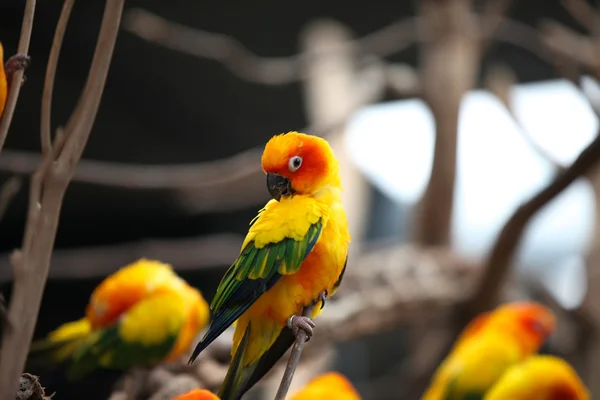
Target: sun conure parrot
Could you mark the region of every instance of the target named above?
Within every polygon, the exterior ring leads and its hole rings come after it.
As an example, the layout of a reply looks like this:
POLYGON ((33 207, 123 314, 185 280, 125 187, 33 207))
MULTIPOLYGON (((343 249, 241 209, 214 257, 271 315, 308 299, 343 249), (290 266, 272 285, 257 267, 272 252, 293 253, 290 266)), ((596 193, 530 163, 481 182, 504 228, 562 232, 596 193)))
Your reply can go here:
POLYGON ((328 296, 333 295, 339 286, 345 270, 350 239, 345 212, 341 200, 342 188, 338 162, 329 144, 322 138, 296 132, 289 132, 272 137, 267 143, 261 159, 268 190, 272 198, 252 221, 247 235, 241 247, 241 254, 225 274, 211 303, 212 321, 209 329, 192 354, 190 362, 230 325, 237 320, 233 341, 232 352, 233 359, 218 395, 224 400, 238 399, 268 371, 293 343, 297 334, 303 329, 310 339, 315 325, 310 317, 301 316, 302 308, 316 302, 311 318, 318 315, 328 296))
POLYGON ((199 291, 189 285, 175 273, 170 265, 157 261, 141 259, 111 274, 95 288, 86 309, 86 317, 62 325, 44 339, 32 343, 28 360, 30 366, 45 367, 61 364, 66 366, 66 377, 71 380, 82 378, 98 368, 125 370, 134 367, 142 367, 175 360, 187 351, 198 332, 208 324, 210 309, 199 291))
POLYGON ((435 372, 429 387, 421 398, 423 400, 475 400, 482 399, 483 395, 511 365, 517 364, 538 351, 545 340, 556 328, 556 319, 551 310, 540 304, 533 302, 515 302, 498 306, 495 310, 481 314, 468 324, 455 343, 449 354, 435 372))
POLYGON ((312 379, 307 385, 291 396, 290 400, 360 400, 363 399, 348 379, 343 375, 337 372, 327 372, 312 379))
POLYGON ((0 117, 2 116, 8 95, 9 86, 12 79, 12 77, 17 70, 26 68, 29 64, 30 60, 29 56, 21 54, 14 55, 8 59, 5 65, 3 64, 4 56, 4 50, 1 42, 0 44, 0 117))
POLYGON ((558 357, 547 355, 534 355, 523 362, 510 367, 485 395, 483 400, 589 400, 590 396, 588 390, 574 369, 565 361, 558 357))
POLYGON ((190 391, 175 397, 171 400, 221 400, 217 396, 210 391, 206 389, 193 389, 190 391))

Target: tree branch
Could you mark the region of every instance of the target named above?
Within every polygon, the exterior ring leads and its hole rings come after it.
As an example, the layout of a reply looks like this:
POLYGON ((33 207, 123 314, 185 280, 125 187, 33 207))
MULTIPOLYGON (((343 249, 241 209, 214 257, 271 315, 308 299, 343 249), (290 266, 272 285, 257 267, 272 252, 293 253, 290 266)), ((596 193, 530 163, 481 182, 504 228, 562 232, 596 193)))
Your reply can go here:
MULTIPOLYGON (((19 377, 24 367, 38 314, 48 273, 51 255, 54 244, 63 198, 91 131, 98 109, 118 33, 124 0, 107 0, 97 43, 89 74, 81 97, 64 131, 58 131, 52 151, 47 153, 31 181, 30 202, 22 249, 20 257, 15 257, 15 277, 10 305, 9 316, 13 329, 4 332, 0 357, 0 400, 13 400, 17 389, 19 377)), ((58 26, 55 35, 60 35, 62 28, 58 26)), ((61 24, 66 24, 67 18, 60 18, 61 24)), ((67 6, 62 11, 63 15, 70 10, 67 6)))
MULTIPOLYGON (((253 53, 236 39, 230 36, 188 27, 139 8, 133 8, 127 11, 123 21, 124 29, 145 40, 159 44, 167 48, 198 57, 218 61, 237 77, 252 82, 268 85, 280 85, 292 83, 303 79, 303 64, 314 61, 314 57, 329 56, 331 52, 324 54, 302 53, 287 57, 262 57, 253 53)), ((356 41, 350 41, 338 49, 343 52, 350 48, 359 48, 364 54, 372 54, 383 57, 392 55, 404 50, 420 39, 415 18, 411 18, 395 22, 356 41)))
MULTIPOLYGON (((300 329, 290 355, 290 357, 274 400, 284 400, 291 384, 296 368, 298 365, 303 348, 307 337, 305 332, 300 329)), ((302 316, 311 317, 313 308, 314 308, 314 303, 303 308, 302 316)))
POLYGON ((6 181, 4 183, 0 188, 0 220, 1 220, 9 206, 12 199, 20 190, 22 185, 22 181, 20 177, 13 176, 6 181))
MULTIPOLYGON (((10 86, 6 103, 0 122, 0 153, 4 145, 13 116, 22 83, 24 69, 17 69, 8 85, 10 86)), ((28 53, 36 4, 36 0, 27 0, 25 8, 18 49, 18 53, 26 55, 28 53)))
POLYGON ((486 263, 483 276, 476 288, 473 297, 467 302, 467 319, 491 308, 496 300, 496 296, 508 273, 515 253, 527 224, 535 214, 577 179, 583 176, 597 164, 600 158, 600 131, 594 141, 587 146, 573 163, 561 173, 545 188, 518 208, 505 225, 499 235, 494 245, 486 263))

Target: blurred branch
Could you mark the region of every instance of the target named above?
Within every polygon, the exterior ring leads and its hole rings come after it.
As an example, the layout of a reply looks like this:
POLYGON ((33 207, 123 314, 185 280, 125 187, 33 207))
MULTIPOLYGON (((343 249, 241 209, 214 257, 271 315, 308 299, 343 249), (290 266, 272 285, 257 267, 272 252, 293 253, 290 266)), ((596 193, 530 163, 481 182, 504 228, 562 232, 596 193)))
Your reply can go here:
POLYGON ((568 168, 563 171, 545 188, 536 195, 519 207, 503 227, 492 249, 487 261, 482 278, 476 287, 474 295, 467 304, 465 318, 469 318, 491 308, 496 300, 496 296, 508 273, 514 256, 524 231, 529 222, 536 214, 540 210, 557 196, 573 182, 584 175, 595 166, 600 158, 600 134, 581 153, 578 157, 568 168))
POLYGON ((564 7, 571 15, 578 22, 586 29, 595 36, 597 36, 600 25, 600 14, 589 4, 585 1, 581 0, 563 0, 562 3, 564 7))
POLYGON ((516 124, 520 133, 530 147, 540 156, 551 164, 555 171, 561 171, 565 168, 557 161, 533 138, 529 132, 523 125, 513 109, 511 100, 513 87, 517 80, 513 70, 505 64, 499 64, 491 67, 485 78, 485 85, 500 101, 511 116, 513 120, 516 124))
POLYGON ((10 203, 14 196, 18 193, 22 186, 22 178, 13 176, 6 181, 4 183, 0 188, 0 220, 3 218, 10 203))
MULTIPOLYGON (((174 192, 182 203, 194 213, 213 211, 235 210, 266 201, 269 197, 265 190, 255 190, 264 186, 264 175, 260 166, 260 157, 264 148, 256 147, 220 160, 182 165, 146 165, 81 159, 73 177, 74 182, 126 189, 145 190, 164 190, 174 192)), ((21 175, 33 174, 42 158, 37 154, 12 150, 6 150, 0 158, 0 172, 21 175)), ((345 125, 348 115, 344 115, 339 120, 327 126, 317 125, 307 127, 301 131, 326 137, 333 131, 345 125)), ((369 97, 364 101, 373 101, 369 97)))
MULTIPOLYGON (((87 80, 80 98, 65 128, 57 133, 52 150, 46 153, 39 167, 32 177, 30 187, 30 200, 22 248, 18 256, 14 257, 14 270, 15 276, 9 311, 9 320, 14 328, 3 332, 2 348, 0 350, 0 400, 14 400, 19 382, 19 377, 24 367, 30 343, 32 338, 47 277, 64 195, 89 137, 100 103, 118 32, 124 0, 107 0, 94 55, 87 80)), ((57 26, 55 35, 59 36, 65 27, 57 26)), ((67 24, 67 17, 59 20, 60 24, 67 24)), ((62 14, 69 11, 70 7, 63 7, 62 14)))
MULTIPOLYGON (((210 32, 190 27, 168 20, 150 12, 139 8, 132 8, 126 12, 123 22, 124 29, 146 40, 183 53, 220 62, 234 74, 243 80, 269 85, 279 85, 291 83, 302 79, 302 68, 308 62, 313 62, 314 58, 329 54, 303 53, 288 57, 260 57, 253 53, 236 39, 227 35, 210 32)), ((415 19, 406 19, 387 26, 356 41, 348 42, 346 46, 360 48, 366 53, 381 56, 387 56, 400 52, 416 42, 418 38, 415 19)), ((345 45, 338 50, 344 51, 345 45)))
MULTIPOLYGON (((24 68, 17 68, 15 72, 11 76, 10 82, 7 82, 8 86, 8 95, 4 109, 0 121, 0 152, 2 151, 12 120, 23 79, 24 68)), ((21 29, 21 33, 18 48, 18 55, 27 56, 29 48, 35 10, 36 0, 27 0, 25 6, 24 15, 21 29)))
MULTIPOLYGON (((52 253, 51 263, 52 267, 48 274, 50 279, 78 279, 103 277, 113 272, 121 266, 128 264, 133 260, 144 257, 163 260, 172 264, 177 271, 181 271, 207 269, 230 265, 239 250, 244 237, 232 234, 217 234, 204 237, 188 238, 183 239, 145 240, 124 243, 118 245, 85 247, 73 249, 57 249, 52 253)), ((11 280, 10 267, 7 254, 0 254, 0 282, 6 282, 11 280)))
POLYGON ((420 2, 420 16, 423 28, 427 38, 422 51, 420 80, 423 98, 429 107, 435 119, 435 137, 433 163, 428 184, 419 204, 415 233, 415 241, 422 245, 447 245, 450 240, 450 232, 454 195, 456 168, 456 156, 459 112, 463 96, 473 88, 478 73, 481 53, 477 34, 479 30, 478 19, 471 10, 471 1, 465 0, 441 1, 425 0, 420 2))

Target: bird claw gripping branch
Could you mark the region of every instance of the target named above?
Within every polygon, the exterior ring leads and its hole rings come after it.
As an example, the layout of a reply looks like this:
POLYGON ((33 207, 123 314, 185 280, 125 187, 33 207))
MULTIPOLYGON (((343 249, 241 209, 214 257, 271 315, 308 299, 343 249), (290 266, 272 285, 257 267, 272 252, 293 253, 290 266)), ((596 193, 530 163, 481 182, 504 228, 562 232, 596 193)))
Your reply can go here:
MULTIPOLYGON (((310 340, 314 332, 316 325, 311 318, 306 316, 301 316, 293 315, 289 318, 287 326, 292 330, 292 332, 296 338, 297 337, 301 328, 306 334, 306 343, 310 340)), ((321 309, 324 307, 325 303, 328 298, 328 292, 329 291, 325 290, 320 293, 316 300, 312 303, 315 305, 321 302, 321 309)))
MULTIPOLYGON (((31 60, 30 56, 25 54, 19 53, 10 57, 5 64, 5 71, 7 80, 9 83, 12 82, 12 78, 15 73, 19 70, 25 69, 29 67, 31 60)), ((26 78, 24 75, 21 84, 21 85, 25 84, 26 78)))

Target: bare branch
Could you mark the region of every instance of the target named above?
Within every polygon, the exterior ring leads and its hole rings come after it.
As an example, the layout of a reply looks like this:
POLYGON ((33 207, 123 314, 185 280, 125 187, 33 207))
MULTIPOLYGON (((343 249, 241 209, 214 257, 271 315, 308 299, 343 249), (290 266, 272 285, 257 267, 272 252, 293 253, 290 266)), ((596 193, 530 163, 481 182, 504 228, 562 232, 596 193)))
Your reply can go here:
POLYGON ((479 18, 480 28, 482 36, 481 43, 481 49, 482 53, 488 49, 495 35, 505 20, 505 18, 514 2, 513 0, 488 0, 485 4, 481 17, 479 18))
MULTIPOLYGON (((0 153, 4 145, 13 116, 23 79, 23 69, 17 69, 13 75, 11 81, 7 83, 10 85, 6 104, 0 122, 0 153)), ((20 39, 18 49, 18 53, 24 55, 28 54, 34 16, 36 0, 27 0, 25 7, 20 39)))
MULTIPOLYGON (((303 330, 299 330, 287 365, 279 387, 274 400, 284 400, 291 384, 296 368, 298 365, 303 348, 307 338, 306 334, 303 330)), ((303 308, 302 316, 310 317, 315 304, 312 304, 303 308)))
POLYGON ((51 151, 51 108, 53 91, 56 72, 61 49, 64 36, 72 8, 74 4, 74 0, 65 0, 62 9, 53 41, 48 61, 42 98, 41 119, 41 140, 42 154, 45 155, 51 151))
POLYGON ((594 35, 598 33, 600 21, 600 16, 594 8, 584 0, 563 0, 562 3, 564 7, 571 15, 577 21, 587 30, 594 35))
MULTIPOLYGON (((134 8, 127 11, 123 21, 124 29, 146 40, 183 53, 219 62, 241 79, 267 85, 279 85, 291 83, 303 79, 302 72, 303 65, 314 60, 314 58, 332 54, 316 54, 302 53, 287 57, 260 57, 249 50, 235 38, 225 35, 188 27, 161 17, 148 11, 138 8, 134 8)), ((340 47, 338 51, 345 51, 349 48, 359 47, 365 54, 372 54, 382 57, 393 55, 405 49, 420 39, 416 27, 416 19, 412 18, 393 23, 356 41, 351 41, 340 47)))
MULTIPOLYGON (((113 272, 120 266, 128 264, 133 260, 144 257, 162 260, 171 263, 178 272, 208 269, 229 265, 238 253, 243 239, 241 235, 227 234, 216 234, 203 237, 198 237, 175 239, 149 239, 115 245, 85 247, 73 249, 57 249, 53 251, 51 262, 52 267, 49 273, 49 278, 56 279, 75 279, 103 277, 113 272)), ((12 279, 10 269, 9 254, 0 254, 0 282, 6 282, 12 279)))
MULTIPOLYGON (((48 151, 32 180, 32 190, 30 194, 30 203, 21 256, 16 259, 14 284, 9 313, 9 317, 14 329, 3 332, 2 347, 0 351, 0 400, 13 400, 18 386, 18 379, 23 369, 32 337, 49 269, 63 198, 88 138, 97 113, 118 32, 124 0, 107 0, 96 48, 84 90, 63 135, 59 129, 52 151, 48 151), (64 148, 60 147, 63 140, 64 148)), ((57 26, 56 35, 61 33, 57 26)))
POLYGON ((526 128, 525 128, 516 114, 512 105, 511 96, 514 85, 516 81, 516 77, 513 70, 505 64, 493 66, 487 74, 485 85, 500 101, 511 116, 513 120, 517 125, 519 131, 530 147, 540 156, 551 164, 556 171, 561 171, 565 168, 556 160, 534 139, 526 128))
POLYGON ((467 304, 467 316, 474 316, 493 307, 499 289, 502 285, 509 271, 514 254, 519 244, 524 231, 529 222, 536 214, 541 209, 577 179, 583 176, 596 165, 600 157, 600 134, 588 145, 571 165, 561 173, 545 188, 517 209, 502 229, 493 247, 486 264, 483 277, 477 286, 474 294, 467 304))

